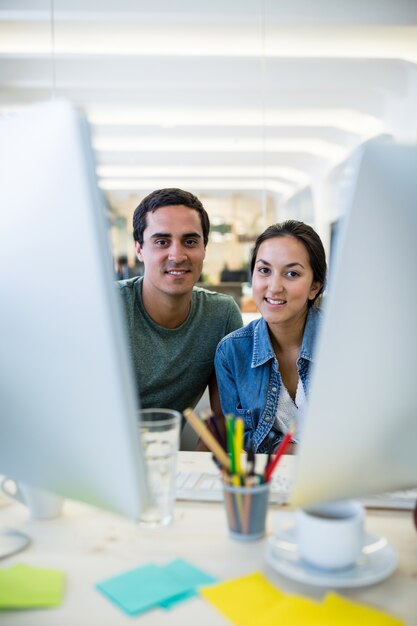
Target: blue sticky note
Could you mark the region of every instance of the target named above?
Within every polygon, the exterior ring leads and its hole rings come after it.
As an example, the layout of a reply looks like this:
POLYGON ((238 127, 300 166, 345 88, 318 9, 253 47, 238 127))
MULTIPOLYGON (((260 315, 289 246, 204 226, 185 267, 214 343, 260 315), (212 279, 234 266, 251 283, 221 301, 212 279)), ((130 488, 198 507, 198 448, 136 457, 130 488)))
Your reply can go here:
POLYGON ((175 607, 179 603, 184 601, 197 595, 196 590, 192 589, 180 594, 171 597, 166 599, 159 603, 159 607, 160 607, 166 610, 169 610, 175 607))
POLYGON ((137 615, 157 606, 168 609, 188 598, 196 595, 198 586, 206 585, 218 581, 180 558, 164 566, 159 566, 152 563, 129 571, 99 583, 96 588, 118 606, 130 615, 137 615))
POLYGON ((164 566, 158 566, 154 564, 149 564, 111 578, 98 584, 97 588, 113 602, 130 615, 136 615, 158 606, 168 610, 178 603, 197 594, 197 587, 218 581, 216 579, 180 558, 164 566))
POLYGON ((182 601, 194 596, 198 594, 198 587, 216 582, 217 582, 217 579, 192 565, 186 561, 181 559, 177 559, 168 564, 164 569, 168 572, 177 580, 181 580, 186 585, 188 585, 188 589, 180 594, 174 595, 159 603, 162 608, 169 609, 182 601))
POLYGON ((189 590, 190 585, 175 577, 163 567, 159 567, 153 563, 134 569, 106 580, 98 584, 97 588, 118 606, 131 615, 136 615, 152 608, 168 598, 182 594, 189 590))

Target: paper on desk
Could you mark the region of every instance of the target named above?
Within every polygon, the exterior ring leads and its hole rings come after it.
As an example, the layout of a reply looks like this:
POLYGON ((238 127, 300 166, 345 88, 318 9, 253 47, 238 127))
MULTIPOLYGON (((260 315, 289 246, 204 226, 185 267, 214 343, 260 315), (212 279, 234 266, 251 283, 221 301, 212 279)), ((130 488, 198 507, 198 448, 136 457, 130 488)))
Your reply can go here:
POLYGON ((216 580, 185 561, 178 559, 164 566, 160 566, 153 564, 148 564, 109 579, 98 584, 97 588, 118 606, 131 615, 136 615, 158 606, 168 609, 179 602, 197 593, 197 586, 204 584, 208 584, 216 580))
POLYGON ((61 603, 64 589, 64 573, 60 571, 50 569, 34 567, 22 563, 0 570, 0 609, 11 609, 45 607, 58 605, 61 603))
MULTIPOLYGON (((330 623, 323 621, 322 604, 301 596, 291 595, 283 595, 279 602, 273 607, 261 612, 257 622, 257 626, 270 626, 279 624, 279 626, 330 626, 330 623)), ((339 626, 339 621, 331 621, 331 626, 339 626)))
POLYGON ((353 624, 366 624, 366 626, 402 626, 405 622, 380 610, 374 609, 352 601, 342 597, 334 593, 328 593, 323 603, 323 615, 329 620, 321 623, 326 626, 331 623, 334 624, 336 616, 338 626, 350 626, 353 624))
POLYGON ((301 596, 286 594, 272 585, 261 573, 256 572, 247 576, 216 584, 211 587, 201 589, 199 593, 234 623, 240 626, 277 626, 347 626, 355 624, 366 624, 366 626, 403 626, 402 621, 379 610, 374 609, 343 598, 334 593, 328 593, 323 602, 317 602, 301 596))
POLYGON ((200 594, 235 624, 239 624, 239 626, 252 626, 257 623, 262 612, 274 607, 285 595, 269 582, 264 575, 259 572, 255 572, 248 575, 200 589, 200 594))
POLYGON ((188 585, 188 590, 181 594, 169 597, 168 599, 161 602, 158 604, 163 608, 170 609, 179 602, 198 594, 198 588, 203 585, 208 585, 217 581, 217 579, 197 568, 188 562, 181 559, 178 559, 165 566, 165 570, 167 571, 175 578, 182 581, 186 585, 188 585))

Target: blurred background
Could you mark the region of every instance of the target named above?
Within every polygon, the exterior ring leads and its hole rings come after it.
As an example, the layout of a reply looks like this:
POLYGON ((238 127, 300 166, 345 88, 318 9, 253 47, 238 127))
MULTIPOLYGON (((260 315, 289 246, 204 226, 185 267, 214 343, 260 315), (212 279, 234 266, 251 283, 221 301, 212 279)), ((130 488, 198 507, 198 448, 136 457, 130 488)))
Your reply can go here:
POLYGON ((268 224, 290 218, 303 220, 317 229, 329 253, 337 223, 344 214, 351 189, 352 166, 361 144, 375 140, 415 143, 417 139, 417 0, 209 0, 0 0, 0 115, 8 115, 30 103, 61 97, 71 100, 86 116, 91 125, 99 185, 102 191, 117 276, 122 277, 138 273, 132 238, 131 219, 135 207, 146 194, 157 188, 175 186, 195 192, 209 212, 212 228, 202 280, 208 285, 225 286, 240 301, 245 300, 248 258, 255 238, 268 224))

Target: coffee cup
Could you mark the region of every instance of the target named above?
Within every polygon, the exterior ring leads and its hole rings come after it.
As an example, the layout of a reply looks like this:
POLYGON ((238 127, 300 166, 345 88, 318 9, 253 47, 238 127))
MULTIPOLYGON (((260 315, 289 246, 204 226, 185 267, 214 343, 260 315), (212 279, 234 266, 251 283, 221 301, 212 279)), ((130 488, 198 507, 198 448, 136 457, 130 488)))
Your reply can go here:
POLYGON ((64 500, 62 497, 53 493, 36 488, 23 482, 18 482, 10 478, 4 477, 1 483, 1 490, 8 496, 27 506, 30 512, 30 516, 34 519, 52 519, 61 516, 64 500))
POLYGON ((297 545, 300 557, 307 563, 321 569, 336 570, 353 566, 362 550, 364 535, 364 507, 358 502, 354 500, 343 500, 319 505, 306 509, 298 509, 292 513, 282 514, 278 513, 276 519, 276 534, 278 538, 283 528, 285 517, 288 527, 288 517, 291 516, 297 545))

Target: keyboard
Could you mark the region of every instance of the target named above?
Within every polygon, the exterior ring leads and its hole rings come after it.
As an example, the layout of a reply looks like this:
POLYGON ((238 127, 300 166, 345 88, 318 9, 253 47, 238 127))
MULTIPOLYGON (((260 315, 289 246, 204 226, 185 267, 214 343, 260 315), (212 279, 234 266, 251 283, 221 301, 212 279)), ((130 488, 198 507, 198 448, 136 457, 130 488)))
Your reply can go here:
MULTIPOLYGON (((176 477, 176 498, 180 500, 208 501, 223 501, 223 496, 222 482, 219 475, 215 473, 202 473, 195 471, 178 471, 176 477)), ((270 502, 281 504, 286 503, 291 489, 290 477, 284 474, 277 473, 271 478, 270 493, 270 502)))
POLYGON ((367 508, 393 509, 404 510, 412 510, 415 508, 417 501, 417 488, 413 489, 403 490, 372 495, 361 499, 362 501, 367 508))
MULTIPOLYGON (((212 472, 184 471, 178 471, 176 477, 176 499, 182 500, 218 502, 223 500, 222 482, 219 474, 212 472)), ((408 510, 413 510, 417 501, 417 489, 412 489, 378 494, 361 498, 364 505, 369 508, 408 510)), ((292 485, 291 472, 285 471, 277 472, 272 476, 270 490, 270 502, 278 504, 284 504, 288 503, 292 485)))

